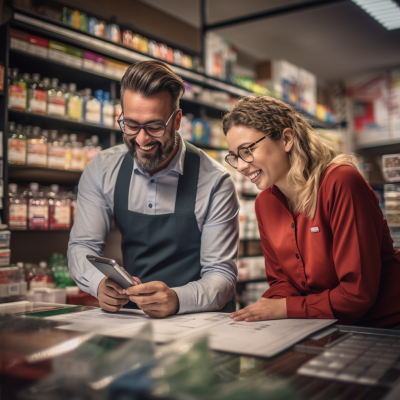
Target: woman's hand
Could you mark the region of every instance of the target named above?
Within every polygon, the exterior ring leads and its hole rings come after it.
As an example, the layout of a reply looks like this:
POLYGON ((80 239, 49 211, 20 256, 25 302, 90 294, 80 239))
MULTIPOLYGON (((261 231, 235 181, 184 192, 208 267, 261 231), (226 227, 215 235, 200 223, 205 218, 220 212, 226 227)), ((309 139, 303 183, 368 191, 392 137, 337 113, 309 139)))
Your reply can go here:
POLYGON ((278 299, 260 298, 257 302, 238 311, 231 313, 230 316, 235 321, 243 321, 250 322, 267 320, 276 319, 282 319, 287 318, 286 298, 278 299))

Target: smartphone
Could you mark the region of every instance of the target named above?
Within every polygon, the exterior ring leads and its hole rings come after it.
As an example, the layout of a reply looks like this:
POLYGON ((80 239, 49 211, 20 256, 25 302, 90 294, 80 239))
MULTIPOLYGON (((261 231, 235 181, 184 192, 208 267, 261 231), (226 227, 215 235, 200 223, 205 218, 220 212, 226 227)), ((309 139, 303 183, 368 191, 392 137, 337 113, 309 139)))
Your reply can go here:
POLYGON ((139 285, 139 282, 134 279, 123 267, 119 266, 115 260, 97 256, 91 255, 87 255, 86 257, 88 261, 106 276, 112 280, 117 283, 124 289, 134 286, 139 285))

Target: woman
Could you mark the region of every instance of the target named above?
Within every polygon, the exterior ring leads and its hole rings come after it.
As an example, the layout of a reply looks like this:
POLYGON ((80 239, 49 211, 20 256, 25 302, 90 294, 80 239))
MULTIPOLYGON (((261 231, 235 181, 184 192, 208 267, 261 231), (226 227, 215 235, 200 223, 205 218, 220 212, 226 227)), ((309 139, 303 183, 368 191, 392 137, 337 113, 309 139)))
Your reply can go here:
POLYGON ((344 155, 335 157, 334 151, 325 144, 301 115, 288 105, 276 99, 261 97, 243 97, 223 119, 223 127, 230 150, 226 160, 230 165, 248 177, 262 192, 258 195, 255 205, 265 260, 267 280, 270 286, 262 298, 252 305, 230 315, 236 321, 255 321, 286 318, 337 318, 339 323, 381 327, 395 326, 400 323, 400 252, 394 250, 388 226, 379 207, 378 197, 356 169, 353 158, 344 155))

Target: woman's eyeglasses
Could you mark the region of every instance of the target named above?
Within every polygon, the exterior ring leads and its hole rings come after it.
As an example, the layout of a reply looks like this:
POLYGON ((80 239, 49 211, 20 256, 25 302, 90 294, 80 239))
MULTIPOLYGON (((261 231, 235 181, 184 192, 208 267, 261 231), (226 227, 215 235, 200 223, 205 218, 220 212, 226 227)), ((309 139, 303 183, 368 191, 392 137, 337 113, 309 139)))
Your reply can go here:
POLYGON ((167 122, 165 124, 161 123, 150 123, 142 125, 130 120, 126 120, 120 117, 117 120, 121 130, 128 136, 134 136, 140 133, 140 129, 144 129, 147 134, 152 137, 159 138, 164 136, 167 127, 173 115, 180 110, 175 110, 171 115, 167 122))
POLYGON ((251 150, 250 149, 270 135, 266 135, 257 141, 253 143, 248 146, 240 148, 237 155, 232 153, 228 154, 225 158, 225 161, 232 167, 236 169, 237 169, 238 163, 238 157, 247 163, 252 163, 254 160, 254 156, 251 150))

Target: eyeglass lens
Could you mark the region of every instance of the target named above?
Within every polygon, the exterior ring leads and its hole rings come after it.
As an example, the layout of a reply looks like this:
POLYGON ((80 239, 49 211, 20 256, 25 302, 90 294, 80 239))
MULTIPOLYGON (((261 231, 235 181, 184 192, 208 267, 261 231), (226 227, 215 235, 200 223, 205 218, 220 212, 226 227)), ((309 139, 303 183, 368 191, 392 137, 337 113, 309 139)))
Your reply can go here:
MULTIPOLYGON (((144 126, 144 128, 149 135, 152 136, 163 136, 165 131, 165 125, 163 124, 149 124, 144 126)), ((138 134, 140 130, 140 126, 137 124, 130 122, 124 121, 123 126, 124 124, 124 131, 125 133, 130 135, 134 135, 138 134)))
MULTIPOLYGON (((242 160, 243 160, 250 163, 254 161, 254 159, 253 155, 250 150, 250 149, 247 148, 243 148, 239 150, 238 154, 242 160)), ((227 156, 226 160, 233 168, 237 168, 238 162, 238 156, 234 155, 235 154, 231 154, 227 156)))

